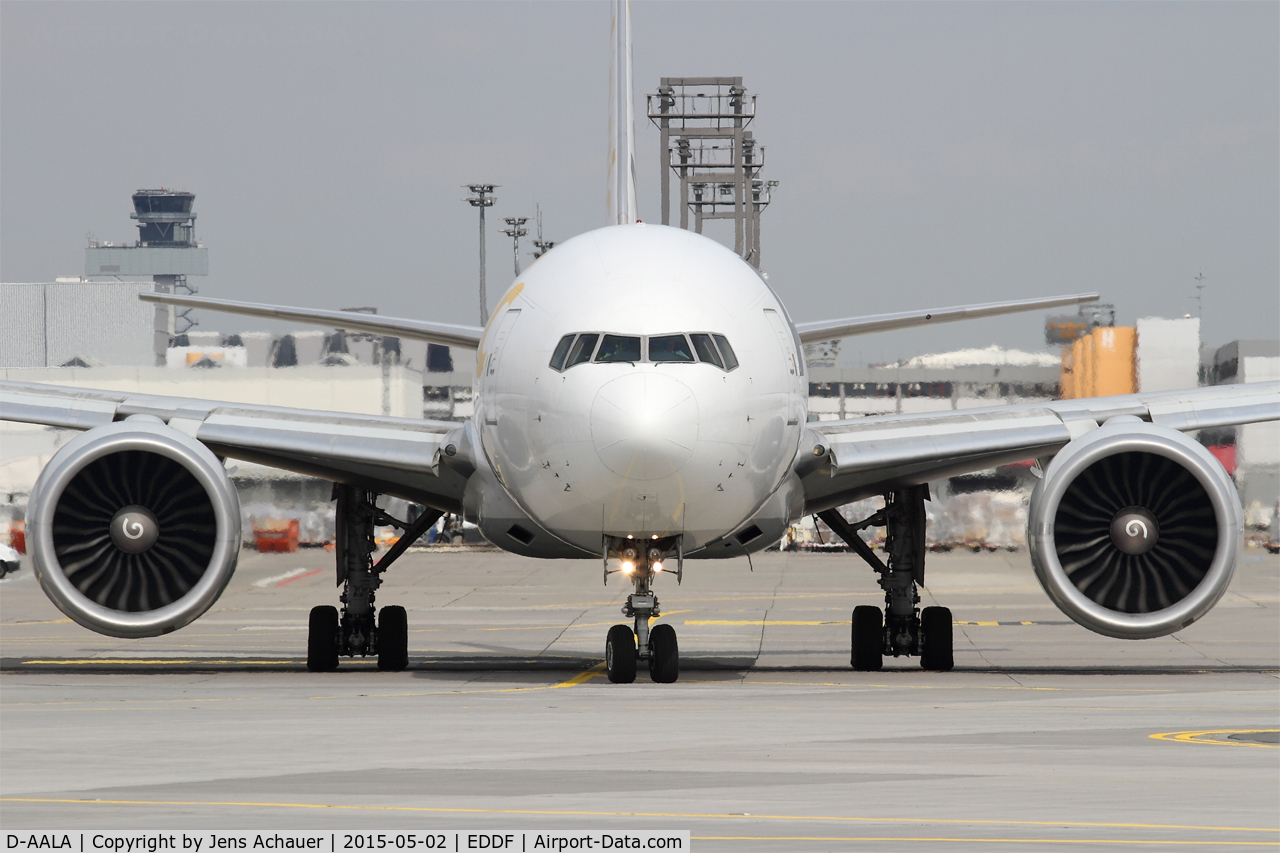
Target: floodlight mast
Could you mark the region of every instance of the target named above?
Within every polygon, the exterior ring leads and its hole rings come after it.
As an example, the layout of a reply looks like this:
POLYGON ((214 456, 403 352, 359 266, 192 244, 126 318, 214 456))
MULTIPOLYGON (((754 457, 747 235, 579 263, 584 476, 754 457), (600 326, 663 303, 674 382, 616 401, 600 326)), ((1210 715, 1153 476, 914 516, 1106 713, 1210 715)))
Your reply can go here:
POLYGON ((514 274, 518 277, 521 271, 519 260, 519 238, 528 234, 528 230, 522 226, 529 221, 528 217, 508 217, 503 220, 509 227, 500 232, 513 238, 513 258, 514 274))
POLYGON ((479 284, 480 326, 487 325, 489 315, 487 306, 486 287, 486 254, 485 209, 494 205, 496 198, 492 194, 499 185, 489 184, 471 184, 465 185, 473 195, 464 200, 479 209, 479 284))
POLYGON ((532 253, 535 261, 556 245, 555 241, 544 240, 542 227, 543 223, 540 206, 536 205, 536 226, 537 238, 533 242, 535 249, 532 253))

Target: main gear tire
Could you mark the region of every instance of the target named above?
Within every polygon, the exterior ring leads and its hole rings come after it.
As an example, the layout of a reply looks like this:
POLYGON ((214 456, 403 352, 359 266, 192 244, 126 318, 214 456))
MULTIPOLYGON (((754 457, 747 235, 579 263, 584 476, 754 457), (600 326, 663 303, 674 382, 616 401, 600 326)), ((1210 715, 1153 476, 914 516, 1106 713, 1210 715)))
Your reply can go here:
POLYGON ((856 607, 852 613, 851 630, 851 667, 857 671, 880 671, 883 664, 883 622, 880 607, 865 605, 856 607))
POLYGON ((954 667, 953 652, 953 617, 949 608, 938 606, 925 607, 921 614, 922 649, 921 660, 921 667, 926 670, 935 671, 949 671, 954 667))
POLYGON ((378 625, 378 669, 385 671, 403 671, 408 664, 407 635, 407 614, 402 606, 387 606, 380 609, 378 625))
POLYGON ((315 606, 310 612, 308 629, 307 670, 314 672, 335 671, 338 667, 338 647, 339 619, 336 607, 330 606, 315 606))
POLYGON ((606 672, 611 683, 631 683, 635 681, 637 665, 637 652, 634 632, 630 625, 615 625, 608 631, 606 643, 606 672))
POLYGON ((649 635, 650 655, 649 667, 651 680, 658 683, 674 683, 679 677, 679 654, 676 632, 672 626, 664 623, 653 627, 649 635))

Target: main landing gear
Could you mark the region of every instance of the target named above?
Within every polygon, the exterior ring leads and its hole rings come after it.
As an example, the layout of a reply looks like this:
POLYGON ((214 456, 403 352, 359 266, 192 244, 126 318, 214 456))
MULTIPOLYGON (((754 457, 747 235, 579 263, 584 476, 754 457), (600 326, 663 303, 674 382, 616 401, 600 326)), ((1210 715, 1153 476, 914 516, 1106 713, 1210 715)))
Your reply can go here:
POLYGON ((947 672, 953 668, 952 615, 948 608, 933 606, 920 610, 918 588, 924 581, 925 529, 924 501, 928 498, 928 485, 917 485, 893 491, 885 495, 885 508, 866 519, 851 526, 835 508, 817 515, 879 574, 879 584, 885 592, 885 610, 872 606, 858 606, 853 610, 851 630, 851 666, 860 672, 881 670, 884 655, 919 656, 922 669, 947 672), (872 526, 886 527, 887 566, 858 535, 857 530, 872 526))
POLYGON ((679 677, 679 654, 676 633, 672 626, 665 623, 650 627, 650 620, 660 615, 659 601, 651 589, 654 576, 664 571, 664 560, 674 549, 677 561, 677 582, 682 579, 683 556, 679 537, 642 539, 606 537, 604 545, 604 576, 606 584, 609 573, 620 573, 628 577, 635 586, 622 610, 624 615, 633 619, 633 625, 619 624, 609 629, 606 641, 606 669, 609 680, 614 683, 630 683, 635 680, 638 660, 647 660, 651 679, 658 683, 674 683, 679 677), (610 554, 615 554, 619 560, 619 568, 612 571, 607 567, 610 554))
POLYGON ((376 506, 377 494, 354 486, 335 484, 337 584, 344 587, 340 599, 342 610, 332 606, 317 606, 312 609, 309 620, 307 668, 312 671, 337 670, 340 656, 365 656, 377 654, 379 670, 401 671, 408 665, 406 610, 399 606, 385 606, 375 615, 375 593, 381 582, 381 574, 441 516, 440 510, 427 509, 412 523, 397 520, 376 506), (389 524, 403 530, 399 540, 375 564, 372 557, 375 550, 374 527, 389 524))

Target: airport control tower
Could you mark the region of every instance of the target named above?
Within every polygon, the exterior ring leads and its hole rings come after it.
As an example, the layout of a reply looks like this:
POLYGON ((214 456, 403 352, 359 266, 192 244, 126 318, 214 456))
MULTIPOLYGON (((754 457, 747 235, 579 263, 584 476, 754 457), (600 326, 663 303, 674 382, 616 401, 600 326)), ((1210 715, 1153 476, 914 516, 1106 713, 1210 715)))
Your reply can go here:
MULTIPOLYGON (((92 240, 86 251, 86 276, 152 276, 156 292, 195 293, 195 288, 187 283, 187 276, 204 276, 208 274, 207 249, 196 240, 194 233, 194 193, 162 189, 140 189, 132 195, 134 211, 130 216, 138 222, 139 238, 133 245, 92 240)), ((196 323, 183 311, 175 314, 174 307, 157 305, 154 329, 154 350, 157 366, 162 366, 173 334, 186 331, 196 323)))

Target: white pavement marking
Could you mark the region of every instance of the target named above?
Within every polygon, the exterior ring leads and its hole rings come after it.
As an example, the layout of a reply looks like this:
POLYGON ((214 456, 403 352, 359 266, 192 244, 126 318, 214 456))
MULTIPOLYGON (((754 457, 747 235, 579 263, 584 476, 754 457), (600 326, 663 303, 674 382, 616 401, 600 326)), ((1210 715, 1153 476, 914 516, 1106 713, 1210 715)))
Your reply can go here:
POLYGON ((297 568, 281 574, 265 578, 255 581, 252 585, 259 588, 267 587, 311 571, 310 569, 304 568, 297 568))

